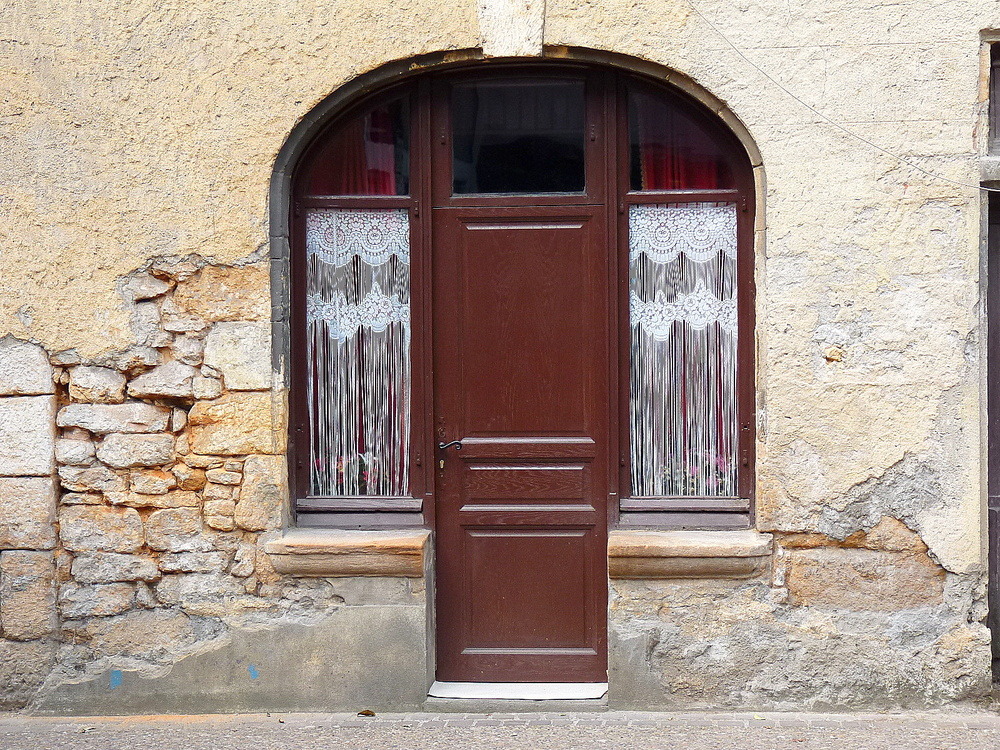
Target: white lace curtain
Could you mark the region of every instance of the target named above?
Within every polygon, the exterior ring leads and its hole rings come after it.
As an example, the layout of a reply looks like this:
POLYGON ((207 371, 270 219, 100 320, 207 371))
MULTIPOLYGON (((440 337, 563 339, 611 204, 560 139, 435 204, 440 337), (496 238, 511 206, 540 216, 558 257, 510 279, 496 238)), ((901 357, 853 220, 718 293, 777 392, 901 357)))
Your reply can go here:
POLYGON ((409 494, 410 389, 410 322, 409 223, 406 209, 310 209, 306 218, 307 278, 307 316, 311 461, 311 493, 315 496, 405 496, 409 494))
POLYGON ((736 207, 733 203, 634 204, 629 211, 631 372, 630 417, 632 491, 633 497, 719 497, 736 495, 738 418, 736 408, 737 323, 736 248, 736 207))

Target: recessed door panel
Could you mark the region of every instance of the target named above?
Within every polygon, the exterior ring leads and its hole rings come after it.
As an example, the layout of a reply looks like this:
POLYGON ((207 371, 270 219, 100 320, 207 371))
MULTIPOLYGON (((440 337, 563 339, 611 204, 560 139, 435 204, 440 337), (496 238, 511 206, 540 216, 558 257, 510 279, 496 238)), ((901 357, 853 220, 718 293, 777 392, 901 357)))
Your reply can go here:
POLYGON ((464 380, 477 382, 477 389, 466 391, 464 407, 470 424, 475 426, 475 435, 518 435, 585 434, 589 391, 585 364, 588 332, 581 329, 580 321, 585 315, 586 259, 593 250, 589 219, 498 221, 485 217, 486 221, 466 220, 457 227, 462 275, 459 335, 464 380))
POLYGON ((549 503, 580 503, 584 501, 587 469, 583 464, 540 464, 526 465, 470 465, 466 474, 465 495, 465 507, 473 507, 477 505, 549 503))
POLYGON ((467 599, 469 631, 463 651, 468 653, 470 649, 534 649, 542 652, 554 648, 585 648, 589 646, 586 610, 578 605, 586 600, 585 576, 562 574, 566 570, 586 570, 587 529, 521 529, 500 527, 466 529, 465 553, 469 566, 467 599))
POLYGON ((606 681, 606 575, 609 367, 606 234, 601 206, 434 209, 434 375, 436 440, 462 442, 439 452, 436 480, 438 679, 452 681, 606 681))

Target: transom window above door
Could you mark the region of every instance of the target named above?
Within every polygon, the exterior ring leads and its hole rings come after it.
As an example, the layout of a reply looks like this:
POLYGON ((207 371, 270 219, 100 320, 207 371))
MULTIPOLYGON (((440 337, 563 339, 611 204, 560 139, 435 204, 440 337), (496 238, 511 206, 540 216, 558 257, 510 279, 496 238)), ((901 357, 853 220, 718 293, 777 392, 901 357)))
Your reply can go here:
POLYGON ((525 79, 461 83, 452 88, 453 190, 455 194, 582 193, 585 187, 585 86, 582 80, 525 79))
POLYGON ((607 447, 613 455, 609 492, 622 500, 613 513, 623 523, 724 527, 749 525, 754 480, 752 174, 747 156, 735 137, 705 107, 655 81, 615 71, 574 65, 496 66, 482 72, 471 69, 416 77, 356 102, 315 141, 294 175, 292 284, 293 369, 291 443, 292 484, 299 512, 312 521, 364 526, 415 521, 434 493, 439 439, 431 355, 437 322, 432 314, 435 226, 442 212, 483 206, 508 207, 511 227, 526 219, 516 212, 535 206, 603 206, 611 262, 604 285, 614 313, 607 323, 618 366, 608 392, 587 395, 608 405, 607 447))

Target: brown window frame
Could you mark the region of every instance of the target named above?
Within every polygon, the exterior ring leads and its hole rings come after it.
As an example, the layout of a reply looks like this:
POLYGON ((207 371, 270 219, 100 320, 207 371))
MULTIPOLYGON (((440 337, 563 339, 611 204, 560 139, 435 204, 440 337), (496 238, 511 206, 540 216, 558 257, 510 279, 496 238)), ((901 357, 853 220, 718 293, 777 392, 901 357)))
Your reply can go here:
MULTIPOLYGON (((451 168, 440 155, 451 148, 448 93, 453 81, 529 75, 578 76, 587 82, 587 194, 603 202, 608 213, 609 242, 617 246, 616 260, 609 269, 609 285, 619 300, 611 325, 618 337, 618 355, 611 374, 610 417, 612 453, 620 458, 610 475, 609 522, 618 526, 664 528, 746 528, 753 524, 755 435, 754 234, 754 174, 742 143, 707 107, 668 85, 640 75, 589 64, 538 62, 531 64, 493 64, 415 76, 359 98, 331 121, 306 149, 293 174, 290 213, 291 347, 289 409, 289 484, 298 525, 354 528, 433 526, 434 446, 430 361, 431 329, 429 246, 433 205, 464 205, 483 197, 450 194, 451 168), (630 497, 628 288, 628 209, 632 204, 697 202, 736 202, 738 210, 737 282, 738 337, 737 404, 740 462, 737 479, 739 498, 630 497), (407 208, 411 220, 411 492, 409 497, 314 497, 309 494, 310 482, 306 352, 304 226, 306 209, 316 207, 407 208), (735 177, 735 189, 631 191, 627 88, 635 84, 658 91, 687 110, 724 145, 735 177), (302 177, 327 136, 346 119, 401 95, 410 97, 410 194, 406 196, 317 196, 304 193, 302 177)), ((555 205, 580 199, 579 195, 544 194, 487 198, 498 205, 555 205)))

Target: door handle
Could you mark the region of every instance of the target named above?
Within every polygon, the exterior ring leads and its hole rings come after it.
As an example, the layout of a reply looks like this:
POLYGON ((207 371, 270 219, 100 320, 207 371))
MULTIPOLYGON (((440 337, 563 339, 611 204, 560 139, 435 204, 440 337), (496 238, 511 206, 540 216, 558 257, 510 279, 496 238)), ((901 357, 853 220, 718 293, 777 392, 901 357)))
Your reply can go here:
POLYGON ((457 450, 461 450, 462 444, 460 440, 454 440, 446 443, 444 442, 439 442, 437 447, 442 450, 445 450, 450 447, 454 446, 457 450))

